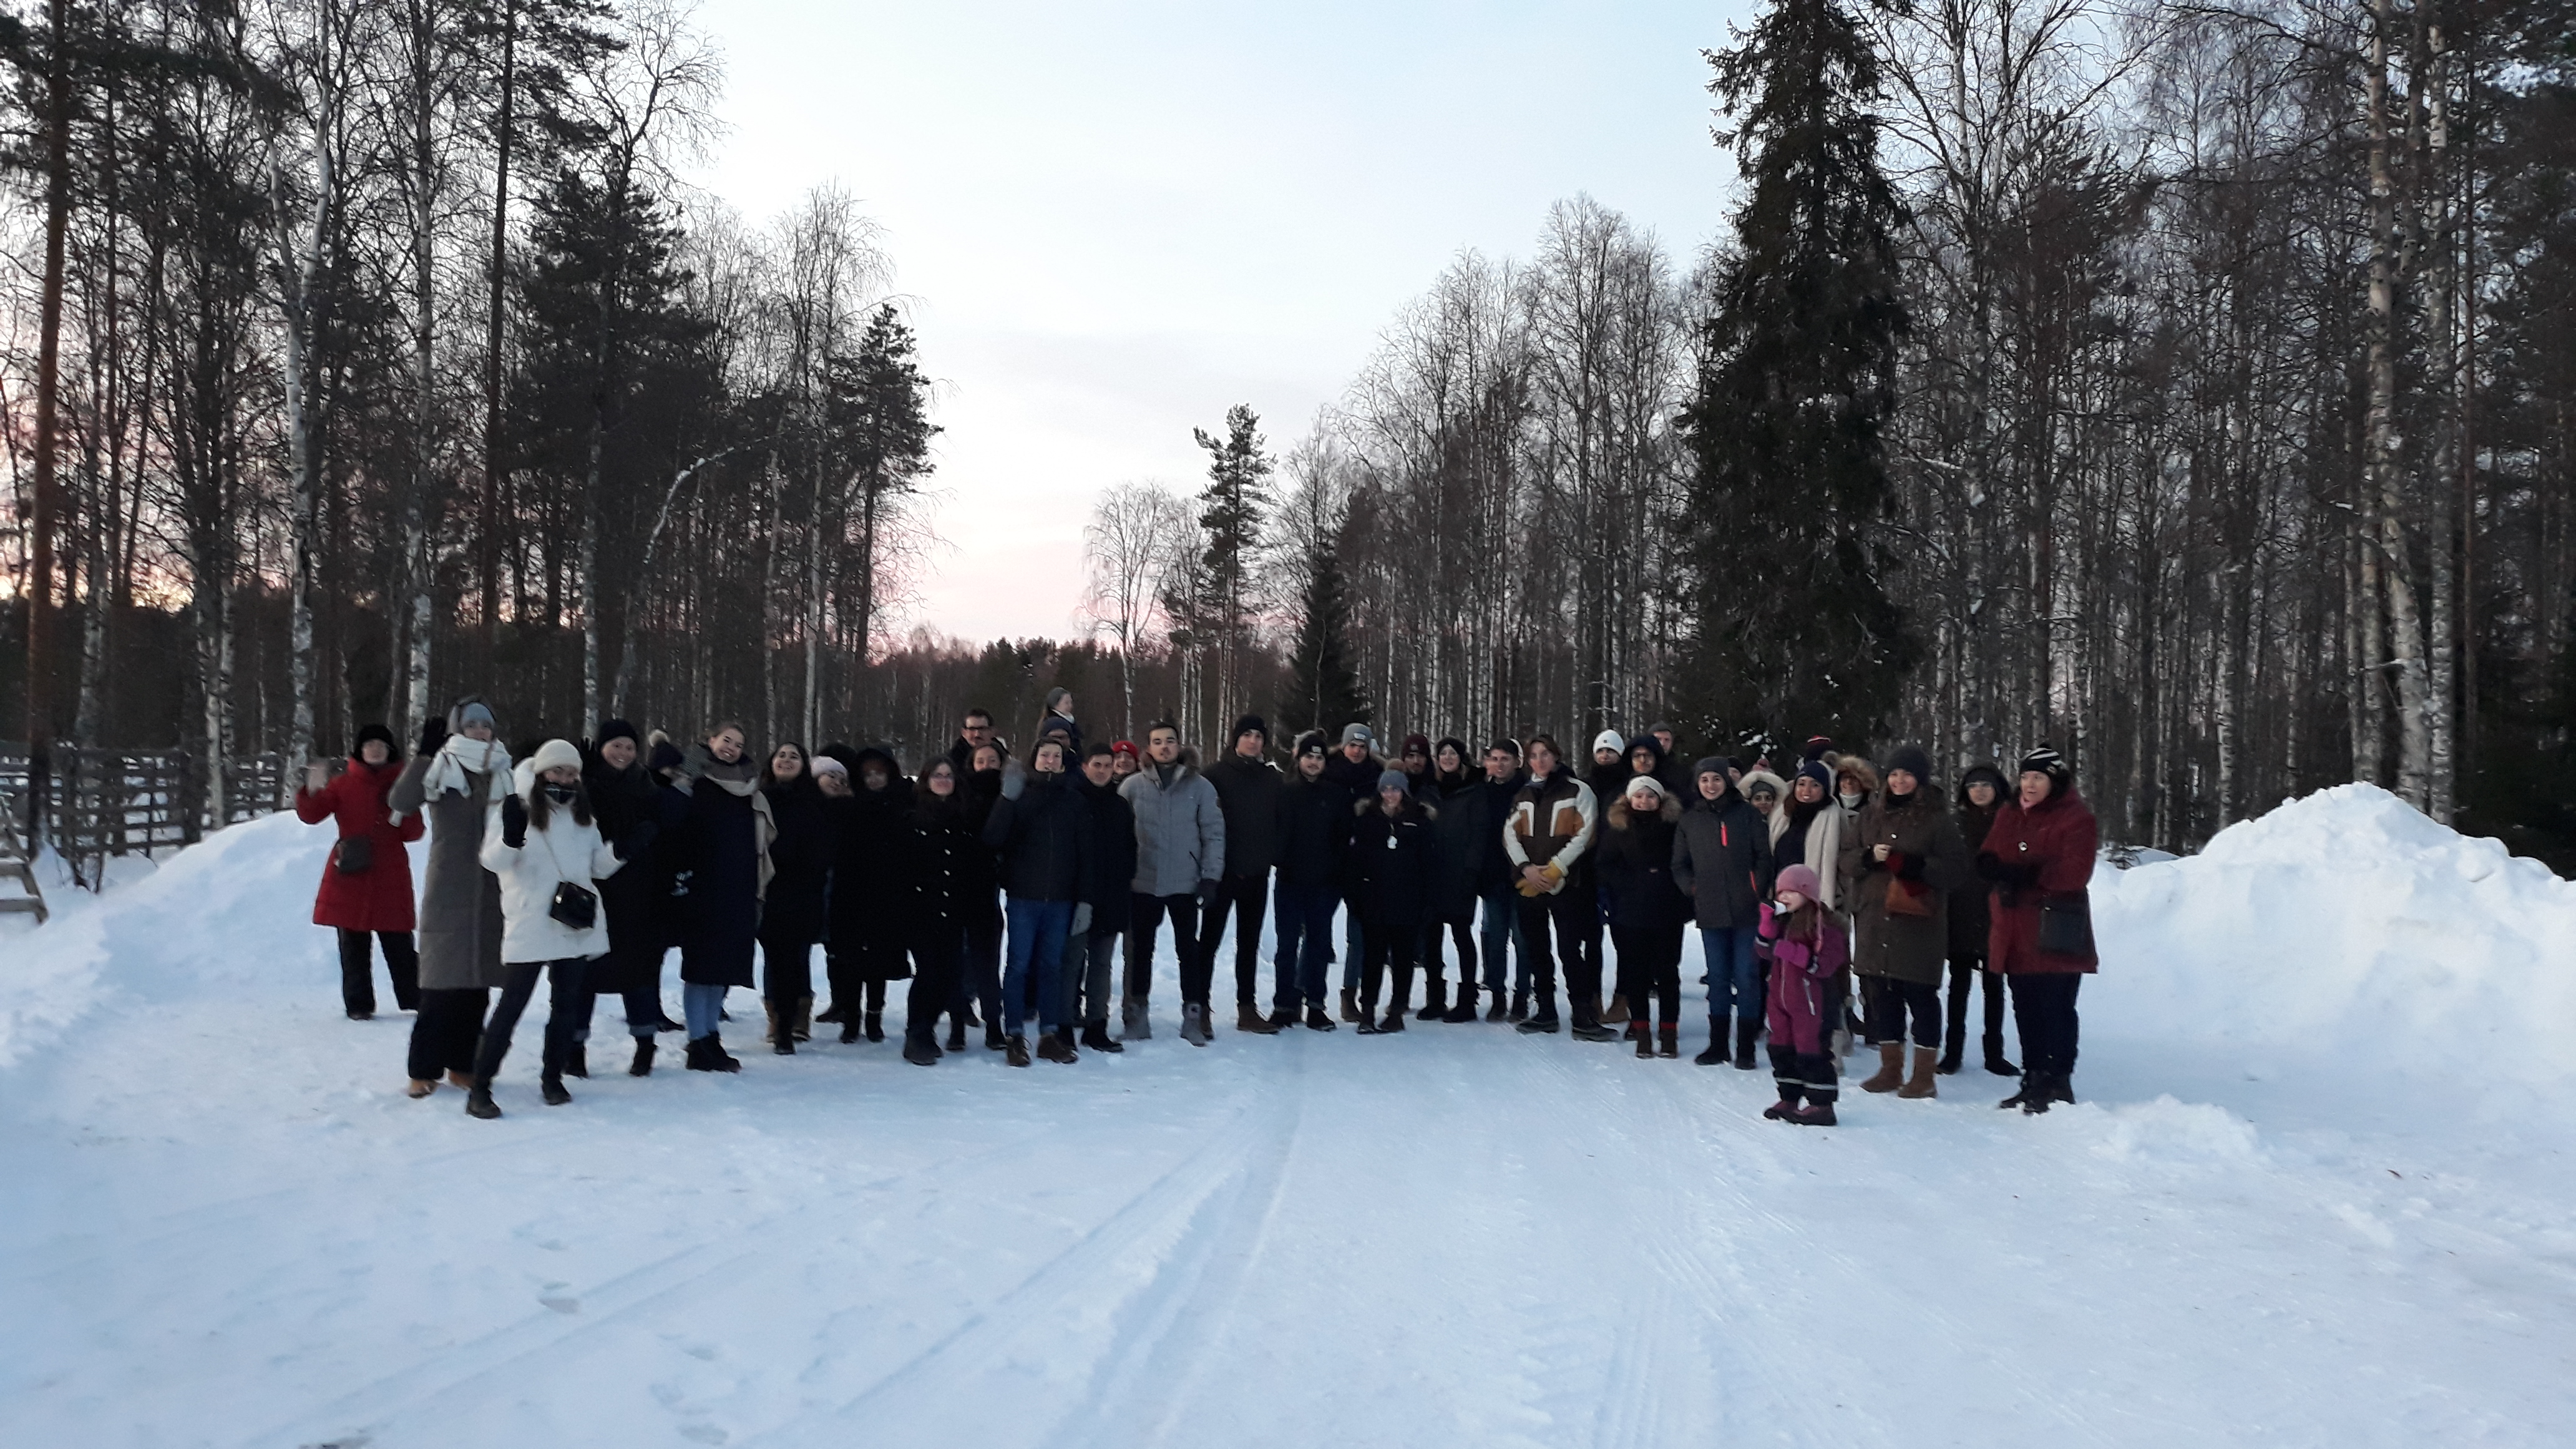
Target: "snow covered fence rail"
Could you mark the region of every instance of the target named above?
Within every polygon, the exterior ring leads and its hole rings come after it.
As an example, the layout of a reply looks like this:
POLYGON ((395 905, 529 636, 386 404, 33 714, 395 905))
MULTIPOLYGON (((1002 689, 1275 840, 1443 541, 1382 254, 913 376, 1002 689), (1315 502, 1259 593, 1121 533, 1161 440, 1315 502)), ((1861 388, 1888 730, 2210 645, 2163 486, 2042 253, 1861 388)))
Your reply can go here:
POLYGON ((283 808, 292 779, 284 755, 272 752, 225 763, 222 820, 215 820, 201 761, 183 750, 127 751, 56 745, 50 752, 50 769, 41 798, 42 820, 34 816, 35 779, 25 744, 0 741, 0 818, 21 847, 30 845, 30 830, 70 862, 79 883, 96 888, 105 859, 194 843, 208 830, 234 824, 283 808))

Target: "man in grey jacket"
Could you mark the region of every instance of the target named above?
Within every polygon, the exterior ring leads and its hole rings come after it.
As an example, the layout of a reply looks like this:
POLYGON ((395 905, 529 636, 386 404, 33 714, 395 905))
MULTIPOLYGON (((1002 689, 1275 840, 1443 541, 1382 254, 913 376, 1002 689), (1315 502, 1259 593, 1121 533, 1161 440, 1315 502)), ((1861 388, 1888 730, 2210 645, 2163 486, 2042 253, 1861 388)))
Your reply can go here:
POLYGON ((1201 949, 1197 929, 1199 910, 1216 899, 1225 865, 1225 829, 1219 796, 1199 769, 1196 753, 1182 749, 1176 724, 1165 719, 1149 727, 1145 767, 1119 787, 1134 813, 1138 848, 1121 1027, 1129 1040, 1150 1038, 1148 1010, 1153 949, 1158 926, 1167 913, 1171 919, 1183 991, 1183 1039, 1204 1047, 1212 1035, 1208 1010, 1212 952, 1201 949))

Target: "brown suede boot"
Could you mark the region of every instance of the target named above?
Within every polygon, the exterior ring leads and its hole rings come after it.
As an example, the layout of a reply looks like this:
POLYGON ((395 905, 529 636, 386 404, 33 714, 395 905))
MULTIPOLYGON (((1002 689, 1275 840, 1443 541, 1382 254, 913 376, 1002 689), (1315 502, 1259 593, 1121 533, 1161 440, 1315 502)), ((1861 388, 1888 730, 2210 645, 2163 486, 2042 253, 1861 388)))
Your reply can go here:
POLYGON ((1880 1070, 1859 1084, 1863 1091, 1871 1093, 1887 1093, 1895 1090, 1901 1085, 1904 1047, 1902 1042, 1879 1044, 1880 1070))
POLYGON ((1368 1019, 1361 1014, 1357 1001, 1357 989, 1345 987, 1341 989, 1339 997, 1339 1014, 1342 1021, 1348 1023, 1358 1023, 1368 1019))
POLYGON ((1280 1028, 1263 1014, 1255 1003, 1243 1002, 1238 1005, 1237 1031, 1266 1035, 1276 1035, 1280 1028))
POLYGON ((1601 1024, 1607 1026, 1624 1025, 1630 1021, 1630 1011, 1627 999, 1623 994, 1613 994, 1599 1018, 1601 1024))
POLYGON ((1909 1076, 1895 1094, 1902 1099, 1933 1098, 1937 1096, 1936 1077, 1935 1071, 1938 1057, 1933 1049, 1916 1046, 1912 1051, 1909 1076))
POLYGON ((793 1027, 793 1039, 798 1042, 809 1042, 812 1036, 813 1010, 814 996, 808 994, 799 998, 793 1027))
POLYGON ((780 1028, 780 1012, 776 1001, 763 998, 766 1021, 763 1038, 764 1043, 773 1043, 778 1040, 780 1028))

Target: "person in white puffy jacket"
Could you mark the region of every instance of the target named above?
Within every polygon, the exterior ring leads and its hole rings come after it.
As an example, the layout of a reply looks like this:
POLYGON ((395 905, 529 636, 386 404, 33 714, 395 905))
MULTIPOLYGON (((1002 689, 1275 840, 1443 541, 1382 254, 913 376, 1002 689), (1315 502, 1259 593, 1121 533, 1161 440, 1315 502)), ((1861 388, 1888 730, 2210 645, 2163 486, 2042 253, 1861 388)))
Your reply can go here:
POLYGON ((504 931, 501 953, 508 978, 483 1033, 466 1110, 480 1119, 501 1116, 490 1088, 542 971, 550 978, 550 1007, 542 1055, 542 1095, 549 1106, 572 1101, 561 1080, 566 1073, 587 1076, 577 1054, 577 1034, 590 1015, 591 995, 585 984, 586 966, 609 952, 607 928, 597 897, 598 881, 617 872, 623 861, 600 836, 582 780, 580 752, 569 742, 551 739, 514 771, 514 787, 489 810, 480 860, 499 880, 504 931))

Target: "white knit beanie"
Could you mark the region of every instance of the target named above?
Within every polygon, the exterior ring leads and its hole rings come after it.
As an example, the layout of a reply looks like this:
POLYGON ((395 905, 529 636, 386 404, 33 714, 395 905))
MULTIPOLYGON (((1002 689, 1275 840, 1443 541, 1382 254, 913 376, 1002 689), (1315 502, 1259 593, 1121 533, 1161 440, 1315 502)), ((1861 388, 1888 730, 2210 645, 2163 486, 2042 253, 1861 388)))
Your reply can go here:
POLYGON ((561 739, 550 739, 540 747, 530 761, 533 772, 539 776, 551 768, 568 767, 578 770, 584 765, 580 752, 573 744, 561 739))

